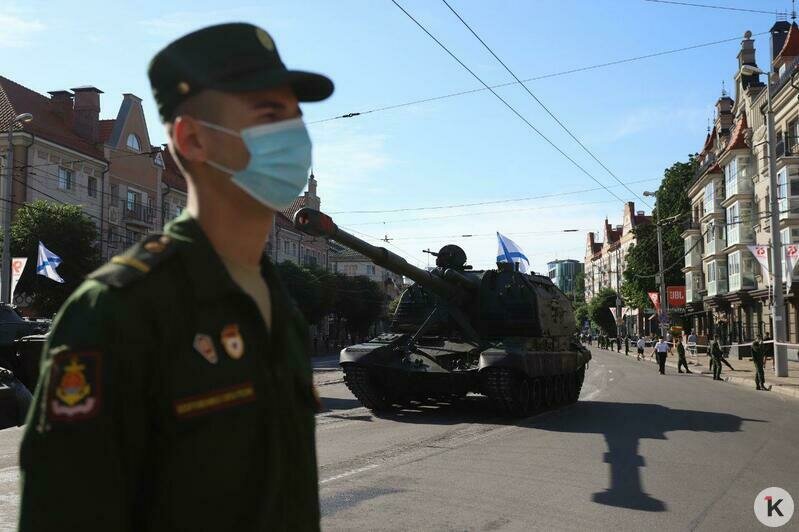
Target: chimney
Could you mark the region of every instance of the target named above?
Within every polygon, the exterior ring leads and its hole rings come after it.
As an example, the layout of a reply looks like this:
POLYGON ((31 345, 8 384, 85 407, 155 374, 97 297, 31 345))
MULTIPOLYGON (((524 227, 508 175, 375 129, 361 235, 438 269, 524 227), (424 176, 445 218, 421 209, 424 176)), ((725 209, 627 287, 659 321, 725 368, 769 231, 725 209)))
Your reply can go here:
POLYGON ((772 69, 774 60, 782 49, 787 38, 787 36, 791 26, 787 20, 778 20, 772 27, 770 31, 771 35, 772 52, 771 56, 772 60, 772 69))
POLYGON ((637 211, 637 216, 645 216, 645 211, 637 211))
MULTIPOLYGON (((752 32, 747 30, 744 35, 744 39, 741 44, 741 49, 739 52, 738 57, 739 71, 742 66, 746 65, 757 66, 755 53, 754 42, 752 38, 752 32)), ((745 90, 751 85, 757 86, 761 85, 759 74, 752 74, 754 75, 741 76, 741 89, 745 90)), ((736 94, 736 98, 740 99, 740 94, 736 94)))
POLYGON ((64 122, 68 129, 72 129, 73 125, 73 96, 71 92, 66 90, 48 91, 51 97, 51 105, 55 114, 64 122))
POLYGON ((734 121, 734 116, 732 112, 734 101, 723 91, 721 96, 716 103, 717 117, 717 131, 718 131, 724 134, 728 133, 732 126, 734 121))
POLYGON ((74 131, 80 136, 91 143, 95 143, 99 142, 99 128, 100 94, 103 92, 94 87, 87 86, 70 89, 74 92, 74 131))

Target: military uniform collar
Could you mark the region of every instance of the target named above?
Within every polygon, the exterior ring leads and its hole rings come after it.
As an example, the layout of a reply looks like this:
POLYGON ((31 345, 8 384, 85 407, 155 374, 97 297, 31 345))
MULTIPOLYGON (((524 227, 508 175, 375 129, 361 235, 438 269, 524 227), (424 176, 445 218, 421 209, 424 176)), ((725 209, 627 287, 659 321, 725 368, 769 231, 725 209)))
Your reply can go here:
MULTIPOLYGON (((241 289, 233 280, 224 264, 196 219, 185 211, 180 216, 165 226, 165 233, 173 239, 178 248, 178 252, 184 257, 188 277, 193 285, 196 297, 201 300, 211 300, 219 298, 231 293, 243 293, 241 289)), ((281 290, 275 275, 274 267, 265 255, 261 262, 261 272, 272 292, 281 290)))

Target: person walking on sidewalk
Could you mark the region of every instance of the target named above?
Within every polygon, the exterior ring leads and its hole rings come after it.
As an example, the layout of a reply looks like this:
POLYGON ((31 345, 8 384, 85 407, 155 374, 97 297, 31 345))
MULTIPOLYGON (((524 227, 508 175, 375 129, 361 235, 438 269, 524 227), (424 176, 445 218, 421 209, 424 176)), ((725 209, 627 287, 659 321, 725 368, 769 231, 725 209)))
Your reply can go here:
POLYGON ((697 338, 696 334, 692 331, 691 331, 687 338, 689 352, 694 356, 696 355, 696 350, 697 338))
POLYGON ((692 373, 688 368, 686 359, 686 355, 685 348, 680 338, 676 338, 676 345, 678 356, 678 373, 683 373, 682 368, 684 368, 686 373, 692 373))
POLYGON ((755 379, 756 389, 760 390, 768 391, 772 388, 765 386, 764 368, 765 347, 759 334, 758 334, 751 347, 752 358, 755 368, 755 379))
POLYGON ((621 353, 621 336, 617 334, 616 341, 617 352, 621 353))
POLYGON ((630 339, 629 336, 625 336, 624 344, 625 346, 625 356, 629 356, 630 339))
POLYGON ((718 336, 716 335, 712 343, 711 350, 711 368, 713 372, 713 380, 722 380, 720 376, 721 374, 721 367, 723 355, 718 336))
POLYGON ((646 343, 644 337, 639 337, 636 344, 637 350, 637 360, 641 360, 644 355, 644 352, 646 343))
POLYGON ((665 339, 661 337, 655 346, 653 351, 656 356, 660 374, 665 374, 665 365, 667 354, 669 350, 669 345, 665 339))

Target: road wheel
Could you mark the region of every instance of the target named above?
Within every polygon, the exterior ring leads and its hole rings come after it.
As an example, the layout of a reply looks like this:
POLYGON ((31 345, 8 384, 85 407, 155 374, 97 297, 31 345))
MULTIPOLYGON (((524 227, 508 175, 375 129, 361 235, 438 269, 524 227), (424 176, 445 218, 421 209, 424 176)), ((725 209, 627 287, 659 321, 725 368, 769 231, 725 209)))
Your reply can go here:
POLYGON ((375 413, 389 411, 395 409, 393 402, 383 386, 379 384, 365 367, 353 364, 346 364, 342 366, 345 383, 354 396, 367 408, 375 413))

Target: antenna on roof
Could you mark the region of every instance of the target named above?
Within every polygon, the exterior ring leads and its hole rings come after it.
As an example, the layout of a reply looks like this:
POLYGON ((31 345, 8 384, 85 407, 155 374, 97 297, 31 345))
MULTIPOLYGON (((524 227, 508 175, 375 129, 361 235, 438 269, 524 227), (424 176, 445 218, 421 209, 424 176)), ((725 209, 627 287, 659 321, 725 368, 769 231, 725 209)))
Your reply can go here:
POLYGON ((711 130, 711 119, 712 118, 708 117, 707 122, 707 133, 710 134, 711 130))
POLYGON ((792 21, 796 22, 796 5, 795 7, 796 0, 792 0, 792 6, 791 17, 792 21))
POLYGON ((787 12, 783 11, 776 11, 776 19, 778 22, 781 21, 787 21, 787 12))
POLYGON ((724 80, 722 80, 722 87, 721 96, 724 97, 728 96, 726 89, 726 85, 724 80))

